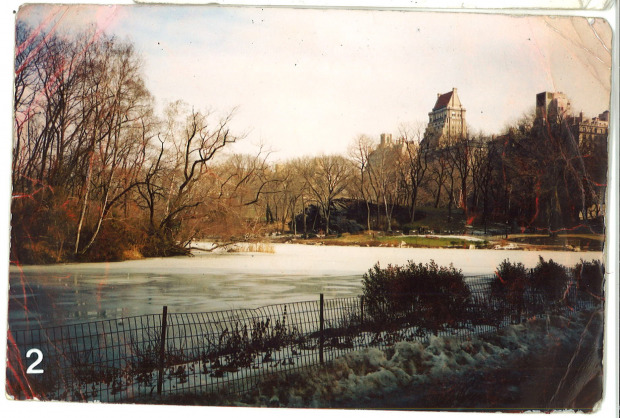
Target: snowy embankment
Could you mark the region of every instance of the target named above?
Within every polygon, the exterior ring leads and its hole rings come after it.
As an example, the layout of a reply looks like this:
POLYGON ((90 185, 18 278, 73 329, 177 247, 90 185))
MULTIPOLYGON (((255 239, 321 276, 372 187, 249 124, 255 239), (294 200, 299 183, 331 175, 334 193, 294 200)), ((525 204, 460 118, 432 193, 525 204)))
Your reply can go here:
POLYGON ((293 407, 308 407, 446 409, 517 409, 521 410, 560 409, 591 409, 602 397, 602 312, 580 312, 569 318, 557 316, 531 320, 523 324, 509 326, 496 333, 480 336, 461 342, 446 337, 432 337, 427 345, 416 342, 400 342, 385 352, 373 348, 347 354, 326 368, 313 370, 292 376, 277 376, 261 385, 259 393, 244 401, 250 405, 259 405, 293 407))

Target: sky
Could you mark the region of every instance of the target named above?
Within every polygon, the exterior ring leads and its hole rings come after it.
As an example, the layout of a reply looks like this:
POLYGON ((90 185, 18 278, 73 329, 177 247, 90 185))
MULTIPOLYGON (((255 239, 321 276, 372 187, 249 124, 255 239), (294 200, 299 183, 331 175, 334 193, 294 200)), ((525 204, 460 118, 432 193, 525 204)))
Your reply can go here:
POLYGON ((236 109, 232 127, 247 137, 236 147, 243 153, 262 143, 278 159, 323 153, 346 153, 348 145, 361 133, 377 138, 383 131, 397 136, 400 125, 426 123, 437 96, 455 88, 467 112, 467 122, 474 131, 496 134, 534 107, 535 94, 542 91, 563 91, 569 96, 576 111, 583 110, 586 116, 595 116, 609 108, 611 53, 611 32, 604 20, 590 21, 584 18, 515 17, 494 15, 355 10, 314 10, 240 7, 120 6, 77 6, 33 5, 20 8, 17 18, 62 34, 94 24, 103 31, 134 43, 143 60, 144 78, 160 110, 168 103, 180 99, 197 109, 224 113, 236 109))
MULTIPOLYGON (((334 12, 322 21, 315 10, 312 18, 297 13, 284 17, 285 11, 259 10, 209 11, 210 18, 199 19, 202 8, 181 13, 173 9, 141 9, 141 15, 121 9, 105 27, 133 40, 144 57, 144 70, 149 88, 160 102, 182 98, 195 106, 222 109, 239 105, 236 122, 240 129, 251 130, 245 142, 268 141, 282 158, 320 152, 341 152, 359 132, 375 136, 382 132, 395 132, 401 122, 425 121, 438 93, 457 87, 471 126, 492 133, 533 106, 535 93, 545 90, 562 90, 570 96, 574 107, 592 116, 609 107, 609 78, 610 56, 585 19, 481 16, 454 17, 444 14, 369 12, 373 17, 362 17, 360 13, 334 12), (234 69, 223 59, 233 56, 247 65, 234 69), (202 39, 201 50, 191 52, 190 47, 202 39), (317 86, 322 76, 332 83, 317 86), (328 70, 339 65, 340 75, 328 70), (345 96, 344 86, 356 94, 345 96), (309 109, 309 115, 294 106, 309 109), (265 61, 266 57, 277 58, 275 62, 265 61), (348 41, 339 43, 338 35, 348 41), (192 41, 182 38, 193 34, 192 41), (358 60, 351 60, 357 51, 358 60)), ((2 397, 0 409, 9 413, 55 417, 79 414, 100 417, 128 413, 127 408, 157 416, 178 412, 188 416, 204 415, 204 408, 186 408, 182 411, 160 406, 106 405, 99 408, 85 404, 31 402, 25 403, 11 402, 2 397)), ((4 141, 0 151, 0 166, 10 171, 11 100, 14 12, 21 2, 10 0, 1 3, 4 36, 0 39, 4 60, 0 69, 4 141)), ((10 177, 7 170, 1 180, 0 230, 5 231, 5 240, 0 240, 0 253, 8 254, 10 177)), ((612 284, 617 282, 613 272, 617 259, 617 198, 610 200, 610 237, 609 264, 612 284)), ((607 373, 606 410, 616 411, 617 383, 613 373, 607 373)), ((82 23, 70 18, 78 8, 65 15, 65 26, 76 27, 96 18, 94 9, 82 9, 82 23)), ((245 410, 248 416, 291 416, 291 410, 245 410)), ((327 416, 377 416, 375 411, 320 411, 327 416)), ((616 342, 616 315, 608 315, 608 342, 616 342)), ((608 370, 617 370, 617 343, 607 353, 608 370)), ((610 32, 600 20, 594 26, 608 49, 610 32)), ((42 8, 26 17, 21 10, 18 16, 37 24, 46 9, 42 8)), ((608 299, 612 314, 617 307, 617 294, 611 291, 608 299)), ((0 311, 7 312, 6 293, 0 292, 0 311)), ((294 417, 315 415, 315 410, 295 410, 294 417)), ((208 413, 223 416, 231 412, 210 407, 208 413)), ((610 187, 617 197, 617 168, 610 187)), ((607 16, 616 20, 616 5, 607 16)), ((2 319, 0 331, 6 331, 2 319)))

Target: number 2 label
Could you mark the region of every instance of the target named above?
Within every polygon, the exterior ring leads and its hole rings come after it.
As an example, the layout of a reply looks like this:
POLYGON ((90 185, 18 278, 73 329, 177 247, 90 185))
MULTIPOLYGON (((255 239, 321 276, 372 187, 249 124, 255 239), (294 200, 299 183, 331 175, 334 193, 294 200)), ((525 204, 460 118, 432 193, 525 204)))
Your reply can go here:
POLYGON ((29 366, 26 372, 28 374, 40 374, 44 373, 44 369, 37 369, 36 367, 42 362, 43 358, 43 354, 40 349, 32 348, 34 349, 30 349, 26 354, 26 358, 30 358, 33 354, 37 356, 36 360, 29 366))

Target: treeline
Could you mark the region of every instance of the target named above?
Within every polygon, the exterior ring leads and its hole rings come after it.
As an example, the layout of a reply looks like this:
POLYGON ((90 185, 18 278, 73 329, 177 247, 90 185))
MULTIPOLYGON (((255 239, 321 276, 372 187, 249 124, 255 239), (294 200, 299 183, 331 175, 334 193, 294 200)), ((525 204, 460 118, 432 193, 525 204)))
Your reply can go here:
POLYGON ((600 215, 606 170, 606 151, 579 149, 562 126, 537 129, 525 122, 498 138, 466 138, 443 150, 421 149, 422 129, 402 128, 397 141, 378 143, 364 135, 353 140, 348 155, 326 155, 299 158, 274 164, 268 162, 269 153, 261 150, 252 155, 229 153, 229 145, 243 138, 244 134, 232 132, 230 126, 234 114, 203 113, 182 102, 171 103, 160 115, 155 112, 153 98, 145 85, 141 59, 131 44, 92 30, 75 37, 39 32, 18 22, 16 34, 12 200, 11 260, 27 264, 81 260, 116 260, 136 257, 186 254, 193 240, 210 237, 233 241, 270 232, 343 232, 333 227, 348 222, 352 230, 367 229, 389 230, 402 227, 403 210, 411 223, 422 206, 448 209, 448 217, 458 211, 473 223, 482 225, 492 221, 510 222, 522 227, 544 228, 549 231, 571 226, 600 215), (366 208, 359 220, 342 219, 342 205, 366 208), (401 213, 400 222, 394 219, 394 211, 401 213))
POLYGON ((498 136, 478 135, 448 140, 448 147, 430 148, 425 146, 423 125, 401 127, 397 140, 393 141, 384 136, 380 143, 364 135, 357 137, 350 146, 348 159, 353 168, 346 188, 342 196, 349 200, 348 209, 338 213, 352 213, 351 208, 366 205, 365 217, 353 216, 364 228, 388 231, 396 229, 407 231, 425 223, 422 212, 440 213, 446 220, 446 228, 457 228, 456 232, 464 232, 466 225, 478 227, 486 232, 490 225, 514 232, 537 232, 553 235, 570 229, 602 233, 607 172, 607 141, 602 137, 579 141, 568 118, 560 118, 554 123, 539 123, 532 114, 527 116, 498 136))
POLYGON ((94 31, 71 37, 37 32, 18 22, 16 35, 15 84, 14 110, 15 117, 12 171, 12 203, 11 259, 17 262, 55 262, 80 259, 101 260, 186 253, 185 244, 201 232, 206 224, 225 230, 234 230, 235 214, 229 208, 249 204, 250 195, 238 193, 245 185, 261 179, 266 164, 262 156, 220 156, 222 149, 240 138, 228 128, 233 114, 219 115, 199 112, 180 102, 169 105, 162 116, 155 114, 152 96, 145 86, 140 57, 131 44, 94 31))

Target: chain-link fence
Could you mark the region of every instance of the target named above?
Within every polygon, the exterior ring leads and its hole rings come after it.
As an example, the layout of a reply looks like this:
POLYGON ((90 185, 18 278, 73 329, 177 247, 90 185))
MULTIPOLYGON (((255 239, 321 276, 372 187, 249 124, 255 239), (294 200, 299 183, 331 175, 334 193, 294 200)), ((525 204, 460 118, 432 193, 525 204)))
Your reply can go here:
POLYGON ((385 348, 399 341, 426 341, 431 333, 443 336, 464 339, 509 325, 537 315, 544 315, 554 311, 568 312, 594 307, 600 300, 581 291, 571 281, 560 302, 550 302, 539 292, 528 288, 517 301, 499 297, 491 291, 492 275, 466 278, 471 293, 460 320, 431 331, 417 323, 415 310, 388 317, 373 315, 362 297, 355 297, 324 300, 322 295, 314 301, 281 304, 252 309, 241 309, 203 313, 168 313, 166 307, 160 315, 147 315, 48 328, 31 328, 8 331, 7 392, 18 399, 32 398, 81 401, 96 400, 108 402, 138 401, 149 397, 191 393, 204 395, 248 392, 267 376, 274 373, 291 373, 331 361, 347 352, 370 347, 385 348))

